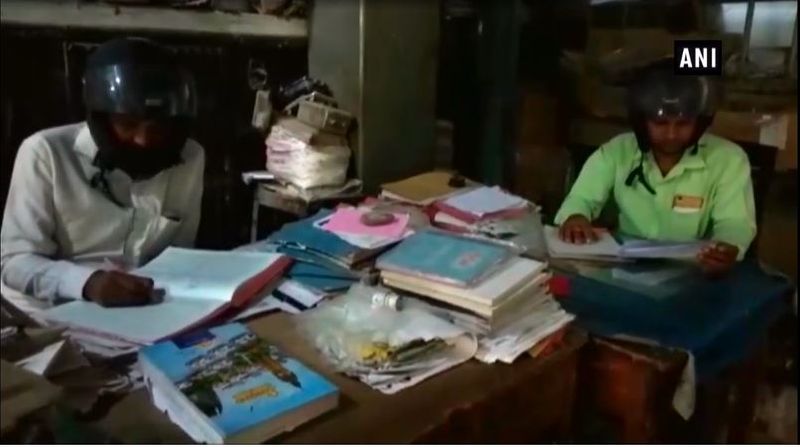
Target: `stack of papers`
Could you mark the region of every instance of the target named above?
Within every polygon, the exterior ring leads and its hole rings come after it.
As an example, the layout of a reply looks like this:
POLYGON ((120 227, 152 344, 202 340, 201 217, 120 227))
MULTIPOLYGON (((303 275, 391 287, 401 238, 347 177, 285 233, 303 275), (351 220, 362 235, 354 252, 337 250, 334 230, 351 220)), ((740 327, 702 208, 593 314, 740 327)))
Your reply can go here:
POLYGON ((493 241, 510 245, 526 256, 537 259, 543 258, 546 254, 547 249, 543 239, 542 224, 542 219, 537 207, 531 207, 520 217, 507 217, 489 218, 473 223, 462 220, 440 211, 435 214, 433 222, 436 226, 449 231, 459 233, 467 233, 477 237, 487 238, 493 241))
POLYGON ((493 219, 519 217, 528 212, 528 203, 525 199, 507 193, 497 186, 489 187, 484 186, 448 198, 437 203, 437 208, 443 212, 452 216, 459 220, 472 223, 487 219, 493 219))
MULTIPOLYGON (((550 273, 546 271, 546 265, 537 261, 515 256, 493 269, 487 277, 462 267, 458 269, 458 260, 450 276, 466 273, 480 277, 478 281, 468 282, 469 275, 461 277, 462 281, 441 281, 442 275, 434 276, 426 272, 419 266, 415 269, 381 269, 381 276, 385 285, 413 296, 403 300, 410 309, 418 309, 434 315, 479 336, 478 359, 490 363, 497 361, 509 363, 547 337, 560 330, 572 320, 573 316, 564 311, 553 299, 549 290, 550 273)), ((404 255, 411 259, 427 259, 424 254, 411 252, 404 255)), ((476 265, 480 265, 474 253, 470 258, 476 265)), ((392 257, 393 251, 384 256, 392 257)))
POLYGON ((132 344, 149 344, 216 319, 233 310, 241 310, 279 278, 288 267, 292 260, 280 254, 237 251, 230 252, 180 249, 171 247, 145 266, 131 273, 153 279, 156 287, 165 290, 164 302, 147 306, 120 308, 104 308, 93 302, 77 301, 57 306, 42 312, 42 318, 51 323, 62 325, 73 331, 97 338, 132 344))
POLYGON ((463 287, 432 282, 416 276, 382 270, 381 275, 385 284, 391 287, 423 296, 463 309, 491 321, 500 317, 511 308, 529 299, 536 298, 547 290, 547 285, 550 275, 544 271, 546 265, 534 260, 516 257, 494 275, 472 287, 463 287))
POLYGON ((479 339, 479 348, 475 358, 486 363, 494 363, 498 361, 509 364, 514 362, 517 358, 551 335, 560 330, 574 319, 574 316, 563 310, 552 298, 548 298, 523 314, 521 318, 511 325, 479 339))
POLYGON ((598 240, 594 243, 578 244, 573 244, 562 240, 559 235, 559 228, 551 226, 545 226, 544 230, 546 243, 550 257, 556 259, 595 260, 605 261, 616 260, 620 260, 620 254, 621 246, 608 231, 597 231, 598 240))
POLYGON ((544 230, 546 243, 551 257, 556 258, 596 260, 651 259, 661 259, 690 260, 695 258, 700 251, 709 242, 705 241, 675 242, 667 241, 655 241, 636 239, 627 239, 621 245, 608 231, 600 230, 596 232, 598 240, 592 243, 578 244, 569 243, 560 239, 558 227, 546 226, 544 230))

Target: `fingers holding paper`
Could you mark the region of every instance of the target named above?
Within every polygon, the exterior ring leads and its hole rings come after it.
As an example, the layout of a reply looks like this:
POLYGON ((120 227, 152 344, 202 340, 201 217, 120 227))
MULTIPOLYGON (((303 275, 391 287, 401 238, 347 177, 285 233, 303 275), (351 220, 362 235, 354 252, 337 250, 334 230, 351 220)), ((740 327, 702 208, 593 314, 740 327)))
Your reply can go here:
POLYGON ((702 269, 709 275, 720 275, 725 273, 731 269, 736 262, 738 256, 739 250, 736 246, 722 242, 715 242, 701 249, 698 254, 697 259, 702 269))
POLYGON ((575 244, 582 244, 593 243, 597 241, 598 237, 588 218, 582 215, 573 215, 568 218, 561 226, 559 230, 559 236, 563 241, 575 244))

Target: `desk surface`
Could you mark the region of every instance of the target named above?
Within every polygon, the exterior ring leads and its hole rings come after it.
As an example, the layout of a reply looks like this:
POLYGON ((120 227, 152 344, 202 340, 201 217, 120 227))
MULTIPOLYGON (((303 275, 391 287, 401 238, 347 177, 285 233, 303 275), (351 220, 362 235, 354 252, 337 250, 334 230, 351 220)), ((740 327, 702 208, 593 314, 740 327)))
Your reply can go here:
MULTIPOLYGON (((341 390, 340 405, 338 409, 272 441, 286 443, 407 443, 419 440, 460 442, 498 442, 502 439, 524 441, 540 437, 543 432, 568 421, 573 401, 578 351, 585 342, 585 334, 572 331, 561 349, 542 359, 534 359, 525 355, 512 365, 486 365, 473 360, 394 395, 385 395, 371 389, 365 385, 336 373, 297 332, 291 318, 285 314, 274 314, 251 321, 249 325, 260 336, 276 344, 288 354, 295 357, 333 381, 341 390)), ((113 407, 107 416, 98 425, 123 442, 187 442, 186 436, 153 408, 145 391, 137 391, 113 407)))
POLYGON ((773 274, 752 260, 747 260, 739 264, 724 278, 710 279, 698 273, 689 275, 654 287, 622 285, 619 280, 614 280, 607 269, 584 269, 570 272, 569 297, 563 300, 564 308, 578 317, 578 324, 597 335, 610 335, 621 334, 652 340, 664 346, 685 349, 694 354, 697 374, 700 379, 710 376, 745 357, 780 313, 788 311, 786 296, 793 288, 785 278, 773 274))

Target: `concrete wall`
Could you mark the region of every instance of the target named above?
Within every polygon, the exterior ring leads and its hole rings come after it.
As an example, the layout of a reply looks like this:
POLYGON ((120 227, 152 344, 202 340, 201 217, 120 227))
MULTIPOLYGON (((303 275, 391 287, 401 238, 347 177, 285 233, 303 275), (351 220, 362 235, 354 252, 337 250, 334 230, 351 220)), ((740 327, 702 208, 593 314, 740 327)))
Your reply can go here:
POLYGON ((375 191, 381 183, 405 177, 430 169, 434 166, 437 52, 439 44, 439 2, 427 0, 340 0, 332 2, 317 2, 310 21, 309 48, 309 73, 328 83, 342 106, 353 112, 358 120, 357 128, 352 140, 357 175, 363 180, 367 191, 375 191))

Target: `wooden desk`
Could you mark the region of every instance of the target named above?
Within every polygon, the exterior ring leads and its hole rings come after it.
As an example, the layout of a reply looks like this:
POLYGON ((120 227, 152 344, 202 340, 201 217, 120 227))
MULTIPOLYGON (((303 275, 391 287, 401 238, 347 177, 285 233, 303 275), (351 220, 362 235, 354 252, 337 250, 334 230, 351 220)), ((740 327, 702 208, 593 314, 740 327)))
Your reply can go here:
MULTIPOLYGON (((570 332, 563 347, 549 356, 537 360, 525 355, 512 365, 485 365, 473 360, 395 395, 384 395, 356 381, 335 373, 306 341, 296 332, 291 317, 284 314, 274 314, 253 321, 249 325, 255 332, 335 382, 341 391, 341 401, 338 409, 272 441, 283 443, 406 443, 414 442, 437 443, 509 443, 564 439, 569 432, 576 385, 578 354, 587 339, 583 333, 576 331, 570 332)), ((188 442, 187 437, 152 406, 145 391, 137 391, 117 404, 98 425, 123 442, 152 443, 165 442, 188 442)))

